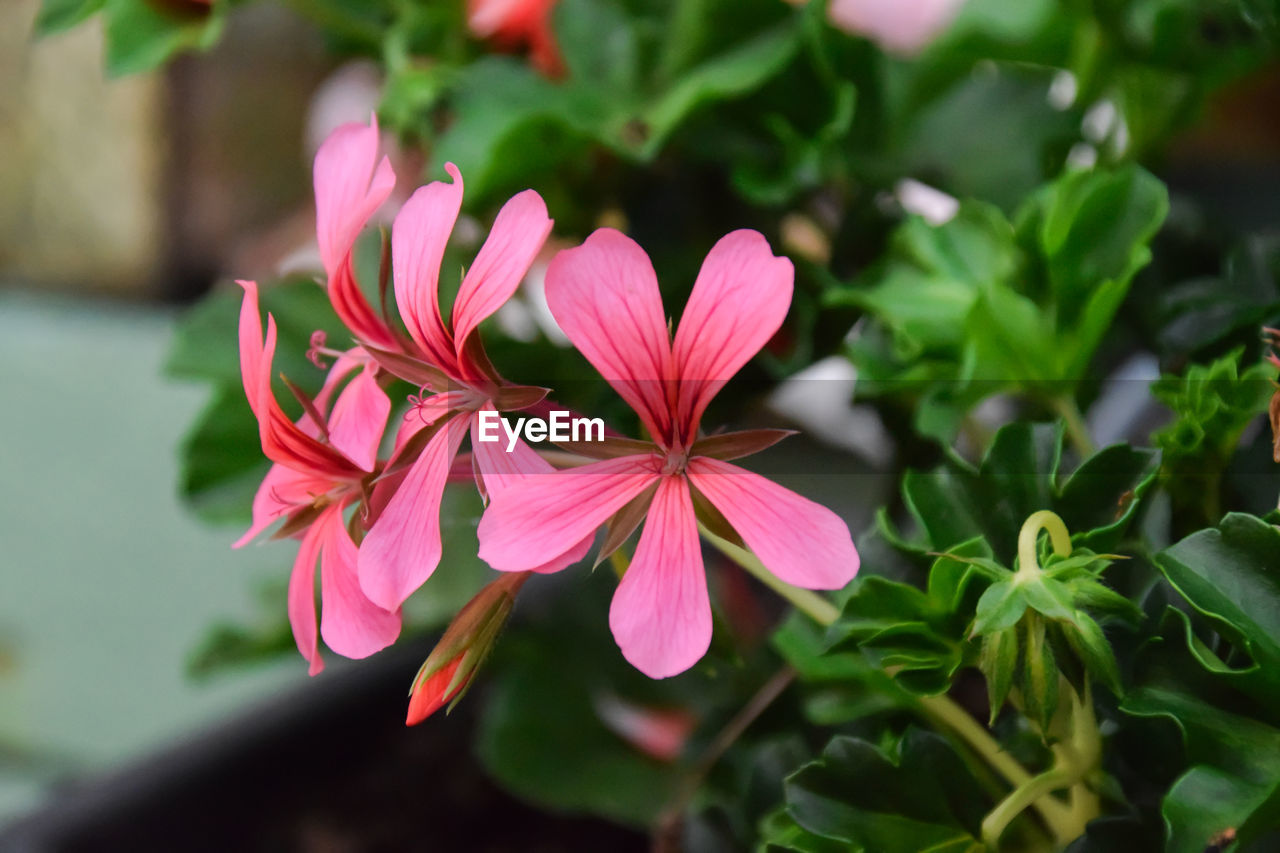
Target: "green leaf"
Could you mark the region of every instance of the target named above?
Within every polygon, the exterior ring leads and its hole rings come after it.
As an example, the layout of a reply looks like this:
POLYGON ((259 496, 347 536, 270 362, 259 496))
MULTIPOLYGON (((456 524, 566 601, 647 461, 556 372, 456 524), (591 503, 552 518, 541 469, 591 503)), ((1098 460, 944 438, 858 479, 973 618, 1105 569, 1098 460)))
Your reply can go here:
POLYGON ((1074 616, 1074 605, 1069 591, 1063 583, 1052 578, 1041 576, 1024 580, 1021 584, 1023 596, 1028 607, 1053 620, 1071 620, 1074 616))
POLYGON ((227 3, 217 2, 202 9, 193 4, 187 9, 142 0, 105 0, 106 32, 106 60, 108 73, 112 75, 126 75, 155 69, 178 52, 191 49, 208 50, 219 38, 225 20, 227 3))
POLYGON ((787 811, 798 825, 814 835, 846 843, 856 849, 882 851, 971 850, 985 806, 978 783, 944 739, 911 727, 895 745, 884 750, 861 739, 838 735, 829 742, 820 759, 795 772, 785 783, 787 811))
POLYGON ((44 0, 35 20, 34 31, 37 36, 44 36, 71 28, 102 9, 107 0, 44 0))
POLYGON ((572 80, 609 91, 622 102, 634 99, 638 84, 639 61, 637 40, 632 21, 617 0, 558 0, 554 9, 554 26, 560 50, 572 80))
POLYGON ((1015 625, 1020 620, 1028 605, 1024 592, 1024 587, 1010 580, 991 584, 979 600, 976 611, 976 617, 972 631, 973 635, 984 635, 992 633, 999 633, 1015 625))
POLYGON ((644 160, 652 159, 661 149, 666 140, 685 118, 703 103, 742 96, 755 90, 784 67, 796 53, 799 40, 799 30, 795 19, 791 18, 760 34, 683 72, 670 88, 651 99, 636 116, 642 123, 644 140, 635 151, 644 160))
POLYGON ((1142 687, 1129 693, 1121 707, 1128 714, 1143 717, 1162 717, 1172 722, 1181 733, 1194 766, 1179 778, 1164 798, 1162 810, 1168 834, 1167 850, 1173 853, 1202 853, 1208 839, 1229 828, 1237 829, 1242 848, 1263 833, 1274 833, 1280 787, 1280 730, 1230 712, 1203 700, 1165 687, 1142 687))
POLYGON ((1199 531, 1156 555, 1156 565, 1176 591, 1194 608, 1210 620, 1216 630, 1250 656, 1257 666, 1234 677, 1240 689, 1270 703, 1280 702, 1280 530, 1253 516, 1234 513, 1225 516, 1218 528, 1199 531))
POLYGON ((201 412, 182 442, 179 452, 179 493, 190 508, 205 520, 216 523, 249 521, 252 499, 269 467, 260 447, 258 425, 239 387, 224 386, 217 389, 209 403, 201 412))

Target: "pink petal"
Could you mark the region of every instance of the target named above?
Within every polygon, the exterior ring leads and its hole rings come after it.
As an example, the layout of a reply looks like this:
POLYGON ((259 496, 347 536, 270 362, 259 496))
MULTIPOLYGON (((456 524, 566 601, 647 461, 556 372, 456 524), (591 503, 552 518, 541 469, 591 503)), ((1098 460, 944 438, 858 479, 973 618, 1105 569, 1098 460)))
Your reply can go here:
POLYGON ((260 438, 264 454, 273 461, 332 480, 348 479, 356 470, 350 461, 331 447, 318 441, 287 417, 276 401, 271 386, 271 372, 277 334, 274 319, 269 315, 264 343, 256 283, 241 280, 245 293, 242 303, 239 325, 242 380, 247 399, 259 423, 260 438))
POLYGON ((378 449, 391 407, 390 399, 375 380, 375 368, 366 365, 348 384, 339 395, 329 418, 328 430, 331 444, 364 471, 372 471, 376 463, 378 449))
POLYGON ((288 593, 288 612, 292 630, 299 651, 310 664, 309 674, 313 676, 322 671, 324 666, 318 647, 315 601, 315 571, 324 531, 318 520, 307 529, 302 539, 290 579, 288 593))
POLYGON ((488 236, 462 282, 452 311, 454 340, 460 358, 467 337, 486 318, 498 310, 518 288, 550 232, 553 224, 542 198, 532 190, 526 190, 511 198, 500 211, 488 236))
MULTIPOLYGON (((523 440, 519 438, 509 454, 506 450, 506 438, 501 442, 483 442, 479 440, 479 416, 473 416, 471 420, 471 441, 475 462, 490 500, 513 485, 527 480, 537 475, 553 474, 555 469, 523 440)), ((594 528, 574 546, 562 555, 529 569, 542 574, 558 571, 581 560, 590 548, 594 538, 594 528)), ((482 411, 497 411, 491 404, 486 404, 482 411)))
POLYGON ((706 653, 712 636, 712 618, 694 511, 687 483, 680 476, 667 476, 659 485, 633 558, 613 597, 609 617, 611 630, 626 660, 651 678, 664 678, 686 671, 706 653))
MULTIPOLYGON (((236 282, 244 289, 238 327, 240 363, 243 387, 251 409, 259 420, 263 418, 260 399, 262 391, 261 382, 263 362, 263 333, 259 303, 258 287, 254 281, 240 280, 236 282)), ((268 381, 270 372, 268 367, 267 373, 268 381)))
POLYGON ((495 492, 479 524, 479 556, 495 569, 506 571, 530 571, 559 559, 587 538, 614 513, 658 478, 658 464, 654 455, 637 455, 606 460, 576 468, 544 474, 532 474, 495 492))
POLYGON ((453 179, 453 183, 433 182, 416 190, 395 218, 392 234, 392 257, 395 293, 401 316, 411 336, 438 367, 449 371, 456 359, 451 336, 443 324, 438 301, 439 274, 443 256, 462 203, 463 185, 460 173, 451 162, 444 166, 453 179))
POLYGON ((360 587, 371 601, 386 610, 395 610, 431 576, 439 562, 442 549, 439 519, 439 512, 449 468, 466 432, 465 418, 456 417, 441 428, 430 440, 365 538, 359 550, 358 569, 360 587))
POLYGON ((679 381, 679 422, 684 438, 692 439, 707 404, 723 385, 764 346, 783 323, 792 298, 794 271, 789 259, 774 256, 765 238, 754 230, 737 230, 720 239, 705 258, 674 338, 674 358, 679 381))
POLYGON ((672 360, 669 334, 656 277, 648 256, 634 241, 614 229, 597 229, 580 247, 559 252, 551 262, 546 275, 546 297, 551 312, 564 333, 638 414, 656 441, 667 437, 672 419, 666 396, 667 381, 672 377, 672 360))
POLYGON ((336 275, 345 261, 359 233, 373 214, 388 198, 394 187, 395 175, 389 158, 378 159, 379 134, 375 115, 368 126, 354 122, 345 124, 333 131, 317 152, 313 173, 316 200, 317 236, 322 261, 330 279, 336 275))
POLYGON ((286 514, 311 503, 315 497, 328 491, 333 484, 324 479, 296 471, 279 464, 274 464, 268 472, 254 497, 252 508, 252 525, 233 545, 233 549, 242 547, 286 514))
POLYGON ((705 457, 696 457, 690 460, 687 470, 692 483, 721 513, 765 566, 780 579, 795 586, 812 589, 837 589, 846 585, 857 574, 859 559, 846 523, 832 511, 789 490, 766 478, 726 462, 705 457))
POLYGON ((321 580, 322 602, 321 633, 327 646, 335 652, 349 658, 363 658, 393 643, 400 633, 400 616, 398 610, 389 612, 369 601, 362 592, 357 575, 357 549, 346 528, 341 509, 326 514, 317 524, 323 524, 325 530, 321 554, 321 580))

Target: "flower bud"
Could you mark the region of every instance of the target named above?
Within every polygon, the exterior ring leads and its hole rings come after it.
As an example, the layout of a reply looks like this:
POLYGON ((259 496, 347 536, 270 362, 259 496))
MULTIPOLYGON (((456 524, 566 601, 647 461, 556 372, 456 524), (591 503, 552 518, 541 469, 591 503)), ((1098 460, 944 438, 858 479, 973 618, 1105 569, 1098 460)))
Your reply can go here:
POLYGON ((462 697, 470 686, 476 673, 490 653, 513 608, 516 596, 530 572, 504 574, 481 589, 456 615, 416 675, 411 688, 406 725, 414 725, 425 719, 447 703, 450 710, 462 697))

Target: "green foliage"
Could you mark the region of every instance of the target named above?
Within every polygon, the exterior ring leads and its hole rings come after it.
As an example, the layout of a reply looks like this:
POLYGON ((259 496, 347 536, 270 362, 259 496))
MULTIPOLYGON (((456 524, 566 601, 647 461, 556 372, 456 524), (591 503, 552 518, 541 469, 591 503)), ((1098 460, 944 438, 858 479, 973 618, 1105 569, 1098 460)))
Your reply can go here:
POLYGON ((1153 434, 1153 439, 1162 449, 1169 492, 1180 505, 1203 508, 1203 520, 1212 521, 1218 517, 1221 479, 1246 427, 1265 411, 1269 400, 1276 391, 1274 367, 1263 361, 1240 369, 1242 351, 1237 349, 1208 365, 1193 364, 1183 376, 1165 375, 1151 387, 1153 395, 1175 412, 1175 421, 1153 434))
POLYGON ((975 853, 983 848, 976 838, 984 809, 980 784, 946 741, 931 733, 911 728, 884 747, 858 738, 838 736, 829 741, 820 759, 802 767, 787 779, 785 813, 773 815, 765 827, 765 843, 773 849, 817 851, 832 850, 831 841, 843 844, 845 850, 975 853))
POLYGON ((1168 211, 1167 193, 1158 179, 1131 165, 1112 171, 1072 171, 1033 194, 1010 222, 994 207, 972 202, 963 203, 956 217, 937 227, 913 217, 897 228, 887 258, 852 284, 827 293, 828 304, 862 307, 878 325, 852 342, 849 354, 865 377, 866 393, 904 395, 917 402, 916 429, 949 444, 968 410, 991 394, 1012 391, 1047 405, 1074 398, 1076 385, 1082 380, 1135 275, 1150 259, 1148 245, 1168 211))

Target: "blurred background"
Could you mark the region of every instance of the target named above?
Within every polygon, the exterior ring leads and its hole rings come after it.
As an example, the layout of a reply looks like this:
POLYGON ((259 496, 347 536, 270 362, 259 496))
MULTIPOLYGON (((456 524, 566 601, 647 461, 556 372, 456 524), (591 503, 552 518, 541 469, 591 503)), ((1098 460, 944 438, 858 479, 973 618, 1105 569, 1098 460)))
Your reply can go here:
MULTIPOLYGON (((103 23, 98 19, 35 39, 39 0, 9 0, 0 6, 0 474, 5 497, 0 518, 0 838, 7 823, 36 850, 68 813, 87 826, 122 807, 112 793, 163 790, 173 767, 204 779, 245 778, 275 760, 309 768, 302 753, 271 757, 245 731, 300 735, 299 704, 359 715, 341 704, 351 690, 310 683, 272 617, 293 551, 277 543, 231 552, 241 528, 214 491, 195 488, 179 454, 210 399, 207 386, 183 380, 182 359, 191 357, 172 337, 193 302, 236 277, 269 278, 314 267, 310 158, 328 130, 380 107, 404 111, 413 99, 388 84, 382 68, 315 26, 317 4, 248 3, 225 15, 216 44, 140 73, 108 77, 103 23), (217 671, 209 660, 236 642, 264 644, 257 666, 217 671), (221 647, 208 638, 217 626, 260 625, 260 634, 235 633, 221 647), (217 765, 227 755, 251 756, 248 764, 217 765), (51 797, 63 812, 41 812, 51 797)), ((1196 201, 1198 215, 1220 232, 1245 231, 1280 221, 1280 70, 1270 61, 1248 65, 1171 124, 1176 131, 1152 158, 1170 187, 1196 201)), ((893 199, 900 178, 926 178, 955 193, 1014 179, 948 171, 952 162, 1000 158, 982 150, 990 136, 955 140, 947 130, 969 102, 959 98, 920 123, 934 122, 933 137, 915 173, 885 166, 854 204, 870 237, 833 264, 841 276, 855 276, 876 257, 907 201, 893 199)), ((412 643, 358 673, 329 656, 335 678, 360 678, 379 704, 380 747, 392 754, 450 735, 400 733, 403 688, 427 647, 412 643)), ((831 201, 815 192, 802 204, 760 187, 753 197, 791 250, 822 262, 831 256, 828 237, 811 235, 831 201)), ((370 850, 320 822, 281 836, 283 848, 370 850)), ((1075 141, 1114 139, 1108 117, 1079 104, 1057 110, 1075 141)), ((837 429, 836 442, 875 449, 885 442, 881 421, 854 418, 837 429)), ((583 820, 565 832, 582 834, 581 850, 600 842, 639 845, 639 837, 583 820)), ((408 145, 394 155, 403 183, 437 171, 408 145)), ((814 319, 814 340, 838 341, 855 318, 845 312, 826 330, 814 319)), ((413 809, 411 792, 377 790, 367 798, 413 809)), ((972 60, 938 73, 964 79, 986 72, 972 60)), ((252 468, 224 504, 240 500, 259 472, 252 468)), ((595 206, 589 221, 617 214, 611 198, 595 206)), ((1036 90, 1041 106, 1055 97, 1050 74, 1036 90)), ((1056 142, 1056 163, 1086 150, 1056 142)), ((1034 162, 1028 184, 1055 170, 1034 162)), ((819 421, 848 416, 847 407, 817 414, 819 421)), ((629 210, 661 208, 657 193, 629 210)), ((678 183, 680 172, 657 168, 664 182, 678 183)), ((395 70, 402 87, 416 66, 395 70)), ((485 185, 504 189, 502 170, 485 185)), ((866 502, 848 510, 868 520, 866 502)), ((1020 126, 998 126, 999 134, 1016 135, 1020 126)))

